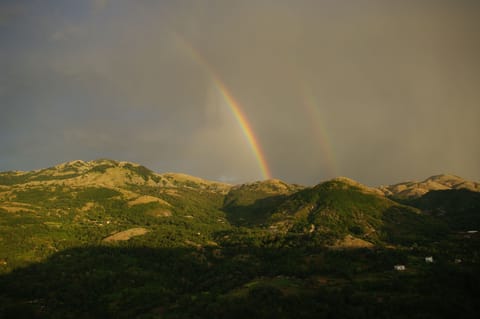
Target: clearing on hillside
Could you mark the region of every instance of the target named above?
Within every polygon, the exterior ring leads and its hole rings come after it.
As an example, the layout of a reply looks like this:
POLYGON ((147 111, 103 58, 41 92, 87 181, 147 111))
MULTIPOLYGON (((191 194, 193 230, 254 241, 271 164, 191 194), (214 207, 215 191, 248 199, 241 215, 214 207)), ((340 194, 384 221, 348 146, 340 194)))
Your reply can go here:
POLYGON ((103 239, 104 243, 105 242, 126 241, 133 237, 143 235, 150 231, 145 228, 132 228, 127 230, 116 233, 103 239))

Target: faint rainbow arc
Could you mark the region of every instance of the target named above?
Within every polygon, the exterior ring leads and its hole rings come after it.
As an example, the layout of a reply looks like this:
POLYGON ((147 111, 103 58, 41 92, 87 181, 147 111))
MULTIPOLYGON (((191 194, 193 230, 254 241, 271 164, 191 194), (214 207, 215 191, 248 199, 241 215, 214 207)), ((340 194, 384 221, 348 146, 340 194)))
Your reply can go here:
POLYGON ((319 145, 325 160, 325 164, 329 174, 333 177, 338 176, 338 169, 336 165, 333 151, 328 139, 328 135, 325 129, 325 126, 323 122, 323 117, 318 108, 318 102, 309 85, 302 83, 300 87, 302 101, 307 110, 310 114, 311 124, 319 143, 319 145))
POLYGON ((260 145, 246 116, 243 112, 240 106, 226 86, 205 58, 189 43, 181 36, 177 33, 174 33, 174 37, 195 61, 198 65, 202 67, 211 78, 215 86, 219 91, 229 107, 229 108, 237 122, 253 153, 259 166, 261 173, 263 179, 271 179, 272 175, 264 154, 261 149, 260 145))

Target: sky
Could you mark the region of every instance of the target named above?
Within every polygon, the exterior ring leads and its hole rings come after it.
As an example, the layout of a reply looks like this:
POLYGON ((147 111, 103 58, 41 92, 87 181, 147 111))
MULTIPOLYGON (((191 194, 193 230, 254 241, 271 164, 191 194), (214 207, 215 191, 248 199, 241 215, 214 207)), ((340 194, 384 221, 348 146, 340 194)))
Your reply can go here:
POLYGON ((480 2, 473 0, 376 0, 242 0, 181 0, 177 1, 77 0, 0 0, 0 171, 38 169, 77 159, 88 160, 103 158, 136 162, 158 172, 179 172, 213 180, 236 183, 274 178, 309 186, 337 176, 346 176, 371 186, 423 179, 435 174, 450 173, 472 180, 480 180, 480 2))

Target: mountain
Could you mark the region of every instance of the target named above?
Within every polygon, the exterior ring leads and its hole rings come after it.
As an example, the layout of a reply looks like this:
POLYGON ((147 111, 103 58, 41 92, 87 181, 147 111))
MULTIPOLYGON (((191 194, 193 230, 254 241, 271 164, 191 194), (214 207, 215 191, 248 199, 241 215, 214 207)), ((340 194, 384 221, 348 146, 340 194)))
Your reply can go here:
POLYGON ((454 189, 452 190, 465 189, 476 192, 480 192, 480 182, 469 181, 454 175, 434 175, 420 182, 413 181, 400 183, 388 186, 382 186, 378 188, 387 196, 399 199, 417 198, 431 191, 444 190, 454 189))
POLYGON ((168 173, 164 174, 158 174, 143 166, 133 163, 104 159, 87 162, 77 160, 57 165, 53 167, 27 172, 16 171, 0 173, 0 185, 53 185, 78 186, 83 187, 87 186, 118 187, 124 187, 130 185, 140 185, 157 186, 159 185, 167 187, 178 186, 191 186, 222 191, 228 190, 230 186, 223 183, 207 181, 189 175, 168 173))
MULTIPOLYGON (((50 209, 54 207, 58 210, 74 211, 77 218, 81 213, 103 205, 110 205, 116 201, 130 207, 152 203, 156 203, 165 207, 173 207, 166 199, 175 201, 182 193, 193 192, 199 193, 204 192, 223 195, 230 189, 232 185, 209 181, 183 174, 158 174, 138 164, 103 159, 88 162, 76 161, 60 164, 50 168, 27 172, 10 172, 0 173, 0 209, 10 212, 34 212, 38 214, 41 208, 50 209)), ((185 195, 184 202, 189 200, 185 195)))
POLYGON ((279 227, 288 227, 294 231, 307 232, 321 240, 335 240, 340 247, 345 238, 349 239, 346 244, 354 239, 359 243, 369 246, 373 243, 389 242, 394 243, 418 242, 439 234, 445 231, 445 226, 412 207, 402 205, 387 198, 376 189, 370 188, 347 178, 337 178, 300 191, 290 196, 278 206, 271 216, 271 221, 279 227))
MULTIPOLYGON (((58 243, 54 233, 61 237, 66 230, 69 234, 62 245, 75 245, 99 240, 130 228, 149 226, 164 231, 160 237, 166 244, 175 246, 202 245, 221 241, 218 234, 240 227, 255 229, 257 237, 279 235, 295 238, 301 233, 312 243, 341 245, 344 238, 369 246, 375 244, 398 244, 431 239, 443 231, 446 222, 458 225, 477 224, 477 192, 463 193, 461 200, 449 193, 436 194, 430 190, 478 189, 479 183, 466 181, 453 175, 437 175, 418 183, 410 182, 377 188, 368 187, 346 177, 341 177, 310 187, 286 183, 275 179, 237 185, 209 181, 183 174, 172 173, 158 174, 143 166, 133 163, 103 159, 87 162, 78 160, 30 172, 0 172, 0 213, 6 225, 22 223, 27 232, 36 232, 37 240, 53 251, 58 243), (180 233, 185 238, 179 240, 164 233, 180 233), (443 207, 448 207, 448 218, 442 218, 443 207)), ((41 259, 48 251, 36 252, 37 245, 27 241, 24 248, 29 253, 14 260, 41 259)), ((10 240, 4 240, 3 244, 17 245, 13 234, 10 240)), ((146 237, 158 235, 154 230, 141 234, 146 237)), ((6 233, 15 231, 7 227, 6 233)))
POLYGON ((102 159, 88 162, 74 161, 32 172, 0 172, 0 314, 0 318, 241 318, 290 318, 413 317, 432 318, 453 317, 452 309, 461 309, 464 318, 475 318, 479 311, 477 288, 480 281, 477 270, 480 264, 480 238, 475 231, 480 225, 478 183, 447 175, 434 176, 420 183, 404 183, 378 188, 368 187, 348 178, 340 177, 309 187, 286 183, 277 179, 234 185, 210 181, 183 174, 169 173, 160 174, 134 163, 102 159), (407 269, 403 274, 392 270, 396 264, 406 265, 407 269), (433 256, 435 263, 425 263, 425 256, 433 256), (455 307, 439 307, 454 300, 455 307))
POLYGON ((132 228, 148 226, 152 230, 141 237, 152 237, 168 246, 185 246, 187 240, 191 243, 204 243, 211 238, 196 235, 197 233, 224 229, 225 214, 221 210, 224 196, 232 186, 226 184, 208 181, 182 174, 158 174, 140 165, 110 160, 97 160, 92 162, 75 161, 62 164, 50 168, 28 172, 10 172, 0 173, 0 222, 1 238, 0 243, 1 259, 10 261, 1 270, 12 269, 24 264, 39 260, 63 248, 99 242, 112 234, 132 228))

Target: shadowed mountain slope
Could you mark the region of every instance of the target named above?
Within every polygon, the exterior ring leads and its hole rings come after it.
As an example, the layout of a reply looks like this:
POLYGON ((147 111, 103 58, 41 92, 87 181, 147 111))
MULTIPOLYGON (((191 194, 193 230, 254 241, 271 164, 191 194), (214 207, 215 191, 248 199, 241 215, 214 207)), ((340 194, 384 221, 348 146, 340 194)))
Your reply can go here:
POLYGON ((411 206, 416 207, 426 212, 446 221, 452 227, 457 230, 480 230, 480 193, 471 191, 466 189, 452 189, 450 190, 445 190, 431 191, 421 197, 412 200, 408 202, 411 206))
POLYGON ((256 225, 265 223, 269 217, 272 211, 277 206, 290 195, 304 188, 298 185, 293 185, 287 184, 279 180, 272 179, 272 180, 261 181, 253 183, 249 183, 235 186, 226 194, 223 208, 226 213, 228 218, 233 224, 256 225))

